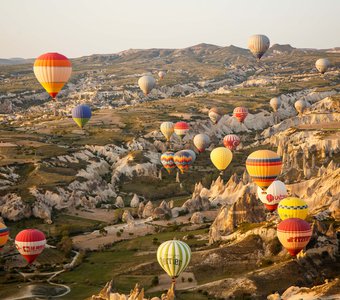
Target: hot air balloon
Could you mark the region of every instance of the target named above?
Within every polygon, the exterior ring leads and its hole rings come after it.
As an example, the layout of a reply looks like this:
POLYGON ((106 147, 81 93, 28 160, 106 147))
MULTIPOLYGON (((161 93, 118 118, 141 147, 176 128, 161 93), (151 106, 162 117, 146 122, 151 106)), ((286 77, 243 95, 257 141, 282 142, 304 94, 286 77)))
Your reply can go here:
POLYGON ((164 167, 168 172, 170 175, 172 168, 173 170, 176 166, 176 165, 174 161, 174 153, 169 151, 167 151, 161 155, 161 162, 164 167))
POLYGON ((291 218, 283 221, 277 226, 277 234, 278 238, 283 246, 292 256, 296 256, 308 243, 312 235, 312 229, 309 223, 301 219, 295 218, 291 218))
POLYGON ((160 71, 159 70, 158 75, 161 80, 165 77, 166 73, 164 71, 160 71))
POLYGON ((181 122, 177 122, 174 126, 174 131, 178 137, 179 137, 181 141, 185 135, 186 135, 189 130, 189 124, 185 123, 187 122, 179 121, 181 122))
POLYGON ((45 236, 41 231, 34 229, 26 229, 18 233, 15 239, 15 244, 17 249, 22 256, 26 259, 29 264, 33 262, 41 253, 44 249, 46 244, 46 240, 45 236))
POLYGON ((238 119, 239 122, 243 123, 248 114, 248 112, 247 108, 243 107, 236 107, 233 112, 233 116, 238 119))
POLYGON ((213 149, 210 155, 210 158, 215 167, 222 173, 229 165, 232 160, 232 156, 233 158, 232 152, 228 149, 224 147, 218 147, 214 149, 213 149))
POLYGON ((233 134, 228 134, 230 135, 225 136, 223 140, 223 142, 224 146, 230 150, 236 150, 237 147, 240 143, 240 139, 237 135, 233 134))
POLYGON ((278 176, 281 172, 282 166, 282 162, 281 157, 274 152, 269 150, 259 150, 254 152, 249 155, 246 161, 246 168, 254 183, 258 185, 261 189, 265 191, 272 183, 278 176))
POLYGON ((280 98, 276 97, 272 98, 270 101, 270 105, 274 111, 274 112, 278 112, 277 111, 280 107, 281 106, 281 102, 280 98))
POLYGON ((83 128, 90 119, 92 114, 91 112, 91 108, 89 106, 82 104, 77 106, 72 109, 72 117, 76 124, 81 128, 83 128))
POLYGON ((330 62, 328 59, 324 58, 321 58, 316 61, 315 65, 318 71, 322 74, 324 74, 330 66, 330 62))
POLYGON ((138 83, 138 84, 140 88, 146 96, 147 95, 148 95, 154 87, 155 85, 155 79, 150 75, 146 75, 139 78, 138 83))
POLYGON ((176 279, 185 269, 188 265, 190 261, 191 257, 191 251, 189 246, 185 243, 181 241, 177 240, 170 240, 165 242, 164 242, 158 247, 157 254, 157 258, 158 262, 162 268, 172 279, 174 284, 176 279))
POLYGON ((284 199, 278 204, 278 213, 282 221, 289 218, 293 218, 306 219, 306 218, 308 214, 308 207, 307 203, 303 200, 298 198, 293 197, 289 197, 284 199))
POLYGON ((297 100, 294 105, 295 107, 295 108, 299 114, 302 114, 304 110, 306 107, 306 102, 302 99, 298 100, 297 100))
POLYGON ((172 135, 174 131, 174 124, 171 122, 164 122, 160 125, 160 129, 162 133, 165 137, 167 141, 170 141, 172 135))
POLYGON ((196 158, 196 154, 193 150, 189 149, 185 149, 182 151, 187 151, 192 157, 192 163, 190 164, 193 164, 195 162, 196 158))
POLYGON ((209 111, 208 115, 211 120, 214 123, 212 124, 217 124, 221 118, 223 114, 221 110, 216 107, 212 107, 209 111))
POLYGON ((193 162, 193 158, 191 153, 185 150, 181 150, 181 151, 176 152, 174 156, 174 161, 176 165, 181 172, 182 174, 188 170, 193 162))
POLYGON ((260 200, 265 206, 269 211, 273 211, 277 209, 278 204, 280 201, 288 196, 287 190, 285 185, 282 181, 278 180, 275 180, 268 188, 265 193, 260 187, 258 187, 257 192, 257 194, 260 200))
POLYGON ((198 150, 200 152, 204 152, 207 147, 209 147, 210 143, 210 139, 208 135, 204 134, 198 134, 194 136, 193 142, 195 146, 198 150))
POLYGON ((270 45, 270 41, 268 37, 264 35, 254 35, 248 38, 248 47, 252 54, 259 60, 261 59, 261 58, 268 49, 270 45))
POLYGON ((57 53, 45 53, 37 58, 34 63, 33 71, 36 77, 39 82, 55 101, 57 94, 58 94, 70 77, 72 72, 72 67, 71 63, 68 58, 61 54, 57 53))
POLYGON ((9 230, 6 225, 0 222, 0 251, 2 247, 7 243, 9 236, 9 230))

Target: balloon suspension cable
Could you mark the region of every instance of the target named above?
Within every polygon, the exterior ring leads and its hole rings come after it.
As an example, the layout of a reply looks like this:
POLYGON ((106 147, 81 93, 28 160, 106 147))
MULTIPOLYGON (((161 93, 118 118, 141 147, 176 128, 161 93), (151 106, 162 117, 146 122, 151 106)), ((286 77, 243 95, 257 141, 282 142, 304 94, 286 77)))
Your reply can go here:
POLYGON ((223 169, 222 172, 221 170, 219 174, 222 178, 223 177, 224 173, 223 169))

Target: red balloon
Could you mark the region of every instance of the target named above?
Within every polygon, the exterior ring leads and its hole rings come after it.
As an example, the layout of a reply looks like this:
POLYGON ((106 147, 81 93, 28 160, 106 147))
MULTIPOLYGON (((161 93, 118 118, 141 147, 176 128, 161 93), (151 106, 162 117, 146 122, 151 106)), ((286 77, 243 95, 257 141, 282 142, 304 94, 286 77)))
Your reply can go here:
POLYGON ((271 212, 275 211, 277 209, 278 205, 278 204, 271 205, 264 203, 265 206, 267 210, 269 210, 271 212))
POLYGON ((223 140, 223 142, 224 146, 230 150, 235 150, 240 143, 240 139, 237 135, 233 134, 228 134, 230 135, 225 136, 223 140))
POLYGON ((26 229, 18 233, 15 239, 15 244, 17 249, 22 256, 26 259, 29 264, 33 262, 41 253, 44 249, 46 244, 46 239, 44 233, 38 230, 34 229, 26 229))
POLYGON ((233 112, 233 116, 237 118, 239 122, 243 123, 243 122, 247 116, 248 115, 248 111, 247 108, 243 107, 236 107, 233 112))
POLYGON ((281 222, 277 227, 277 235, 281 243, 292 256, 296 256, 308 243, 312 235, 312 229, 309 223, 301 219, 297 218, 289 218, 281 222))

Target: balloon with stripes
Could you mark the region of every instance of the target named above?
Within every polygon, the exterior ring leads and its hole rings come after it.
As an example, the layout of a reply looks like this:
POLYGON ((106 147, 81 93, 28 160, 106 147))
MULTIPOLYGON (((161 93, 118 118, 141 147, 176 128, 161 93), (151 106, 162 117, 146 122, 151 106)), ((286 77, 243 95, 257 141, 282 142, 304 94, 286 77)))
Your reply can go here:
POLYGON ((191 251, 189 246, 185 243, 181 241, 174 239, 175 240, 170 240, 162 243, 159 247, 157 251, 157 258, 158 262, 164 271, 174 280, 185 270, 189 263, 191 258, 191 251))
POLYGON ((70 77, 72 72, 72 67, 71 63, 67 57, 61 54, 57 53, 46 53, 36 58, 34 65, 33 70, 36 77, 39 82, 50 95, 54 101, 58 94, 70 77))

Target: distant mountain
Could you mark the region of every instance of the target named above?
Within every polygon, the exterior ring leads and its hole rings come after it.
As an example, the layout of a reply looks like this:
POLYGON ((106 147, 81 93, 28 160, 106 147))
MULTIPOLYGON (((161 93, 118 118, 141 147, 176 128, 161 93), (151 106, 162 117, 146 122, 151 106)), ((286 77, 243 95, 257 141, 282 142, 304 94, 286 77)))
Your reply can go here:
MULTIPOLYGON (((196 61, 207 61, 224 62, 230 60, 239 59, 243 57, 247 59, 252 58, 252 56, 249 50, 232 45, 224 47, 216 45, 204 43, 200 43, 186 48, 178 49, 160 49, 156 48, 146 49, 129 49, 117 53, 107 54, 95 54, 72 59, 74 61, 82 63, 99 64, 111 64, 116 62, 120 63, 137 62, 153 61, 157 60, 167 63, 186 57, 194 59, 196 61)), ((274 44, 269 49, 266 54, 272 56, 286 54, 284 55, 289 55, 293 53, 314 53, 321 52, 336 53, 340 52, 340 47, 336 47, 329 49, 296 48, 289 44, 274 44)), ((32 63, 34 59, 15 58, 5 59, 0 59, 0 65, 14 65, 32 63)))
POLYGON ((0 57, 0 65, 11 65, 24 64, 33 62, 35 60, 31 59, 18 58, 2 59, 0 57))

